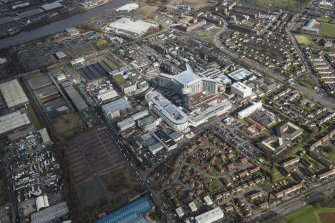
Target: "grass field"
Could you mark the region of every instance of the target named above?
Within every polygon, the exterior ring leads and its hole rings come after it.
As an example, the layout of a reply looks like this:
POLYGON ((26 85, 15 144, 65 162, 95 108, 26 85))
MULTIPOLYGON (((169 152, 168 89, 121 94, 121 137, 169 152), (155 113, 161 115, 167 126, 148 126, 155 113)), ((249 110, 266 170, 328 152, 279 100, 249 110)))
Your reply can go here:
POLYGON ((302 34, 296 34, 294 35, 298 43, 299 44, 304 45, 308 45, 310 44, 310 40, 309 39, 306 35, 302 34))
MULTIPOLYGON (((329 152, 322 149, 321 148, 321 152, 323 156, 333 162, 335 162, 335 152, 333 152, 329 151, 329 152)), ((334 145, 332 144, 328 145, 334 148, 334 145)))
POLYGON ((209 1, 207 0, 185 0, 182 2, 184 2, 191 5, 191 7, 197 9, 208 6, 209 5, 209 1))
POLYGON ((78 114, 70 113, 68 114, 67 114, 58 118, 52 125, 53 128, 57 135, 62 136, 70 136, 76 133, 77 131, 78 133, 83 122, 78 114))
POLYGON ((318 20, 316 21, 327 23, 332 19, 329 17, 320 17, 316 19, 318 20))
POLYGON ((333 162, 335 162, 335 153, 330 153, 322 152, 323 156, 333 162))
MULTIPOLYGON (((284 221, 286 223, 329 223, 327 222, 322 222, 320 219, 320 218, 319 214, 326 213, 335 213, 335 208, 319 208, 312 205, 308 205, 308 206, 302 208, 285 216, 284 221)), ((335 222, 335 218, 334 221, 332 222, 335 222)))
POLYGON ((138 18, 142 19, 146 19, 148 18, 154 13, 158 10, 158 6, 150 5, 145 5, 141 7, 137 10, 136 10, 135 14, 138 18))
POLYGON ((273 7, 277 8, 281 8, 293 11, 302 11, 307 5, 309 1, 310 0, 289 0, 291 1, 283 0, 243 0, 240 2, 245 2, 251 4, 253 4, 265 7, 269 7, 269 8, 273 7))
POLYGON ((197 36, 206 41, 211 43, 213 42, 213 38, 214 36, 213 32, 209 31, 205 31, 201 32, 197 32, 197 36))
POLYGON ((109 43, 108 42, 106 39, 101 39, 99 40, 98 40, 96 44, 98 48, 102 48, 108 46, 109 43))
POLYGON ((313 90, 315 86, 314 87, 313 80, 309 77, 302 77, 298 79, 298 82, 302 85, 306 87, 311 90, 313 90))
POLYGON ((35 126, 36 130, 38 130, 42 129, 42 126, 33 109, 31 105, 28 105, 27 113, 30 119, 34 126, 35 126))
POLYGON ((335 38, 335 24, 327 23, 319 23, 321 24, 320 31, 320 36, 335 38))

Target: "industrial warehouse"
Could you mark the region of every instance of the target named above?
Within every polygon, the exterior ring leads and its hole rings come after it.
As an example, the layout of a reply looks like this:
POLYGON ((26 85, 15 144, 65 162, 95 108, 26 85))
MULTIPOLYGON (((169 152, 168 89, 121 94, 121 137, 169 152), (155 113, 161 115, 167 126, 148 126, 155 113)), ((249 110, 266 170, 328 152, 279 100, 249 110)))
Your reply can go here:
POLYGON ((125 18, 121 18, 118 20, 109 25, 106 29, 107 31, 111 30, 117 33, 125 34, 126 35, 130 35, 138 37, 143 35, 149 31, 151 29, 157 29, 158 25, 146 22, 139 20, 135 20, 131 18, 129 18, 123 17, 125 18))
POLYGON ((42 75, 44 76, 29 78, 28 82, 38 102, 41 107, 45 112, 46 117, 51 120, 61 116, 61 115, 69 113, 72 109, 72 107, 68 101, 58 85, 53 79, 50 75, 42 75))
POLYGON ((16 79, 14 79, 14 80, 0 84, 0 89, 1 93, 4 98, 8 108, 13 111, 14 110, 17 108, 21 107, 29 103, 29 101, 18 80, 16 79))

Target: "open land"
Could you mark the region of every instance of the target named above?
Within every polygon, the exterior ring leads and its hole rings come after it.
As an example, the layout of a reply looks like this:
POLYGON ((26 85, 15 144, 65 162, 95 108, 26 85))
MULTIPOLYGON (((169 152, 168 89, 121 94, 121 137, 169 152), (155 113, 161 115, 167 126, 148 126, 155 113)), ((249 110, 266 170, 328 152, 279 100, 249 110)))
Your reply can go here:
POLYGON ((285 217, 285 221, 288 223, 302 223, 300 222, 309 223, 325 223, 334 222, 335 218, 334 217, 335 212, 335 208, 319 208, 312 205, 308 205, 292 213, 291 213, 285 217), (329 221, 330 218, 333 221, 329 221), (330 214, 332 215, 327 215, 330 214))

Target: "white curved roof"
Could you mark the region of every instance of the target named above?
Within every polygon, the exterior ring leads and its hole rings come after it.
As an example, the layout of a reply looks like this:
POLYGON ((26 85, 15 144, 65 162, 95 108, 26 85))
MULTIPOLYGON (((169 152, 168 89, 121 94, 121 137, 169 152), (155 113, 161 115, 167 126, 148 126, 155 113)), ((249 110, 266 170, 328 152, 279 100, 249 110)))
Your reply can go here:
POLYGON ((167 99, 159 93, 155 91, 150 91, 152 92, 147 93, 145 97, 148 102, 152 102, 156 108, 162 112, 164 116, 170 120, 173 124, 180 125, 185 123, 189 120, 188 119, 187 115, 180 109, 173 104, 167 99))

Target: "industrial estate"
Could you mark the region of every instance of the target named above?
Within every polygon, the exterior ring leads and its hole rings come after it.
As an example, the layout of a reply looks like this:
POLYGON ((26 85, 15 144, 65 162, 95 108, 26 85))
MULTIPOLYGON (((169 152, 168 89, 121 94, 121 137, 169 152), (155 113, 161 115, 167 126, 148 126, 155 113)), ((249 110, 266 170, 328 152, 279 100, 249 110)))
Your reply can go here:
POLYGON ((156 223, 270 222, 279 223, 335 223, 335 0, 295 0, 291 1, 269 0, 168 0, 161 1, 141 0, 130 1, 122 0, 46 1, 13 0, 0 2, 0 167, 0 222, 9 223, 156 223))

